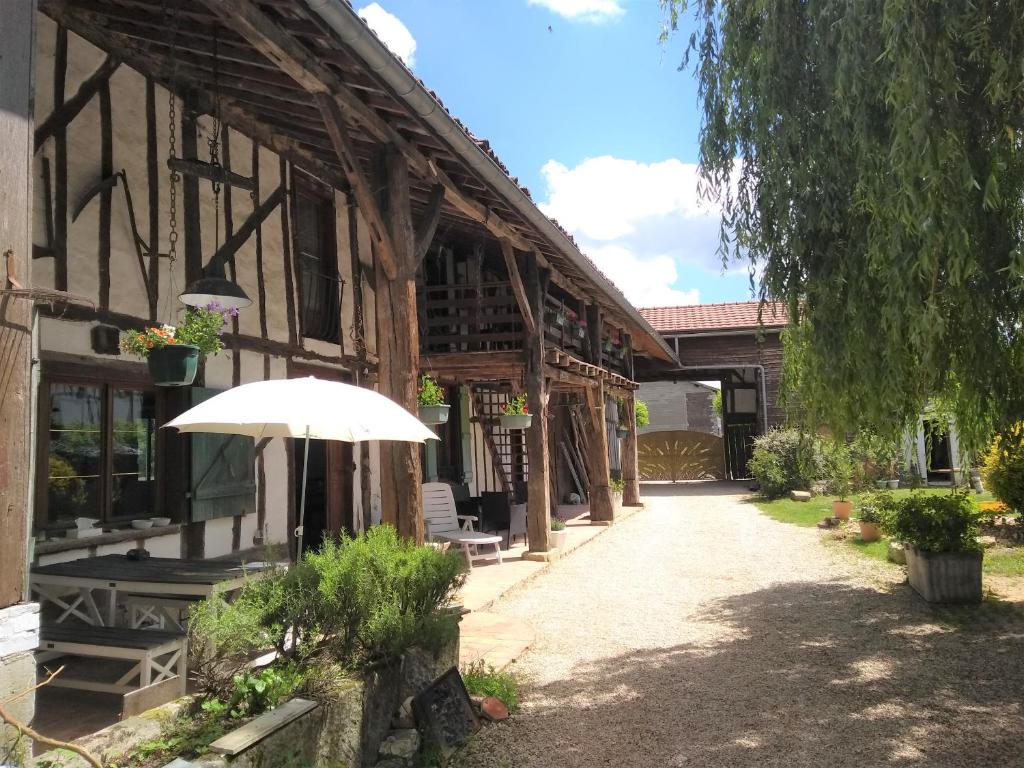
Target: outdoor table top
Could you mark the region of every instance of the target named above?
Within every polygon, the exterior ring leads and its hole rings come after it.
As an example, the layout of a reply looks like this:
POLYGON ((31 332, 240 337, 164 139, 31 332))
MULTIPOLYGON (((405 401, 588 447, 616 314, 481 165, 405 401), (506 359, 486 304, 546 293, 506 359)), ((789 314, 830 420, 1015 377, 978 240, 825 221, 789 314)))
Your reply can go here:
POLYGON ((214 586, 224 582, 234 582, 245 577, 246 573, 255 573, 267 567, 262 563, 245 563, 235 560, 188 560, 154 557, 142 560, 128 560, 124 555, 111 554, 46 565, 32 567, 31 577, 52 577, 78 579, 93 581, 214 586))

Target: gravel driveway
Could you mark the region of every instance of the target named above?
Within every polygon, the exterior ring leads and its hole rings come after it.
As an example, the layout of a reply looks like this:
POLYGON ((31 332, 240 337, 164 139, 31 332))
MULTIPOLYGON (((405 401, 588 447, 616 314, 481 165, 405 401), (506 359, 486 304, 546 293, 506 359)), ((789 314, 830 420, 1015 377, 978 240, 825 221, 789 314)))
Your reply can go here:
POLYGON ((487 727, 455 761, 462 766, 586 766, 862 766, 885 765, 972 766, 1024 766, 1024 620, 1018 606, 991 602, 980 608, 931 610, 903 584, 902 569, 865 560, 821 540, 820 532, 777 523, 759 514, 734 485, 647 486, 644 509, 494 604, 493 611, 529 619, 537 630, 537 643, 513 667, 523 680, 523 709, 507 724, 487 727))

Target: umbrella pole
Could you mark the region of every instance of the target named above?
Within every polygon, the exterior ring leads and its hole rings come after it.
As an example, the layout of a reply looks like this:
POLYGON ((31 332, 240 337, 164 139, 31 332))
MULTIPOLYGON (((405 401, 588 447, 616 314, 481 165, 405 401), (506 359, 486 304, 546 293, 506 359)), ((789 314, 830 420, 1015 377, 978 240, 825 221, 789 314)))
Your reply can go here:
POLYGON ((305 437, 303 471, 301 487, 299 521, 296 529, 297 549, 296 562, 301 561, 304 530, 304 519, 306 500, 306 493, 308 469, 308 464, 310 433, 310 427, 307 425, 305 437))

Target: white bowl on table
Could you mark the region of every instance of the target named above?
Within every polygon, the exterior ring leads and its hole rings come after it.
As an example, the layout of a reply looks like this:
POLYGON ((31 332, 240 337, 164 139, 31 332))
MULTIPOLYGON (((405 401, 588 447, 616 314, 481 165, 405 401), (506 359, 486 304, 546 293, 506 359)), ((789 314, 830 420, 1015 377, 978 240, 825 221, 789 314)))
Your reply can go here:
POLYGON ((137 530, 147 529, 153 526, 153 521, 149 519, 135 519, 131 521, 131 525, 133 529, 139 529, 137 530))
POLYGON ((163 527, 167 526, 171 524, 171 519, 168 517, 154 517, 150 519, 152 523, 153 527, 163 527))

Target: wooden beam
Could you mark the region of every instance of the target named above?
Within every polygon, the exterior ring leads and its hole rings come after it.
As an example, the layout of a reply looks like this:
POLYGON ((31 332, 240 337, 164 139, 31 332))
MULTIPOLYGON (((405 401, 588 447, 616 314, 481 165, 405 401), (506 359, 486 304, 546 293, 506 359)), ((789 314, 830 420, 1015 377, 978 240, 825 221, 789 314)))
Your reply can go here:
POLYGON ((219 265, 223 266, 232 261, 236 253, 248 240, 253 233, 261 224, 285 199, 285 187, 282 182, 273 193, 257 206, 238 229, 233 232, 211 258, 204 268, 204 272, 209 268, 219 265))
POLYGON ((509 276, 513 293, 516 299, 528 337, 538 336, 538 328, 543 328, 543 294, 535 297, 539 303, 540 312, 539 321, 535 319, 535 309, 531 307, 518 266, 512 244, 507 238, 501 238, 499 242, 509 276))
POLYGON ((381 211, 373 192, 361 169, 338 103, 332 96, 324 92, 316 92, 315 97, 333 145, 342 165, 346 177, 361 211, 369 226, 371 235, 384 271, 389 280, 394 280, 398 273, 397 259, 389 231, 385 225, 381 211))
POLYGON ((610 522, 614 520, 614 509, 611 496, 607 434, 605 426, 604 386, 599 381, 597 388, 586 388, 587 409, 588 453, 591 480, 590 501, 590 517, 593 522, 610 522))
POLYGON ((635 506, 640 504, 639 478, 638 467, 638 447, 637 428, 635 412, 635 395, 630 392, 622 398, 626 414, 620 414, 620 422, 624 420, 627 427, 627 434, 623 442, 622 451, 622 479, 624 483, 623 494, 623 505, 635 506))
POLYGON ((415 238, 414 262, 417 268, 428 252, 441 216, 442 205, 445 198, 445 190, 442 184, 435 184, 432 188, 424 213, 416 229, 415 238))
POLYGON ((243 189, 250 192, 254 190, 253 179, 233 172, 221 166, 195 160, 190 161, 182 158, 168 158, 167 163, 168 168, 175 170, 184 175, 194 176, 226 185, 243 189))
POLYGON ((119 60, 112 55, 108 55, 100 65, 80 86, 75 95, 54 109, 37 127, 34 134, 34 144, 36 152, 47 139, 58 131, 70 124, 86 105, 99 91, 102 85, 108 82, 110 77, 120 64, 119 60))
MULTIPOLYGON (((0 561, 0 608, 28 600, 26 544, 31 538, 31 499, 32 477, 30 473, 32 422, 32 303, 0 296, 0 379, 3 383, 3 395, 0 399, 0 561)), ((0 15, 0 158, 0 263, 7 271, 0 279, 0 288, 12 288, 14 276, 23 286, 31 286, 33 186, 33 151, 32 108, 34 100, 34 55, 36 16, 31 2, 5 4, 0 15)))
MULTIPOLYGON (((526 430, 525 441, 529 462, 527 518, 529 553, 546 553, 550 548, 551 501, 550 497, 551 471, 550 444, 548 439, 549 391, 545 374, 545 343, 543 334, 531 332, 527 342, 527 362, 524 378, 528 409, 534 416, 531 426, 526 430)), ((510 274, 514 270, 514 281, 518 281, 522 296, 524 320, 530 316, 534 330, 543 324, 544 302, 543 298, 547 282, 535 259, 527 259, 527 289, 520 278, 510 243, 502 240, 502 248, 507 262, 511 256, 510 274)))

